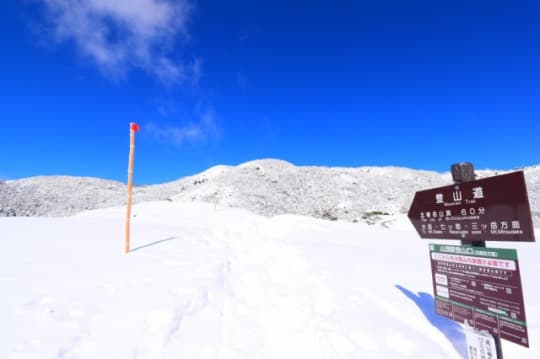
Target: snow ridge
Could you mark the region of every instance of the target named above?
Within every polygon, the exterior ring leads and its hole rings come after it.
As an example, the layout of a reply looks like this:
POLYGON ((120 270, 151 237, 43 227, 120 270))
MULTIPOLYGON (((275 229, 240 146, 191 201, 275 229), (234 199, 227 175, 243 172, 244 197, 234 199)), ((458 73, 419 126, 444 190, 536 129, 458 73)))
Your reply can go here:
MULTIPOLYGON (((415 170, 397 167, 364 167, 354 168, 295 166, 285 161, 272 159, 251 161, 237 166, 215 166, 199 174, 159 185, 139 186, 134 188, 134 203, 167 200, 172 201, 213 203, 217 206, 239 207, 267 217, 284 214, 296 214, 335 220, 357 221, 361 220, 369 222, 384 219, 385 214, 406 213, 416 191, 451 184, 450 174, 415 170)), ((68 216, 87 210, 126 205, 126 187, 124 183, 95 178, 60 176, 34 177, 0 183, 0 216, 68 216)), ((540 223, 540 166, 524 168, 533 217, 536 223, 540 223)), ((476 172, 480 178, 499 174, 504 171, 482 170, 476 172)))

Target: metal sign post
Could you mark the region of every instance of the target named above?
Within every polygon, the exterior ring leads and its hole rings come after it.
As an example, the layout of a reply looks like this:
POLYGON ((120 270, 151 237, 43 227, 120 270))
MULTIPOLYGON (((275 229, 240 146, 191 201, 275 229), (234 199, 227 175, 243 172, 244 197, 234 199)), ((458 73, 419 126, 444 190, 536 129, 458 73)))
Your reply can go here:
MULTIPOLYGON (((452 177, 454 184, 458 185, 463 183, 475 181, 476 177, 473 164, 469 162, 464 162, 462 163, 457 163, 452 165, 451 168, 452 177)), ((495 344, 497 356, 497 359, 503 359, 502 347, 501 340, 499 335, 494 335, 495 344)), ((461 243, 463 245, 471 245, 474 247, 486 247, 485 240, 462 240, 461 243)), ((532 222, 531 227, 532 229, 532 222)))
MULTIPOLYGON (((467 182, 471 182, 476 179, 476 175, 474 169, 473 164, 469 162, 460 163, 454 164, 451 167, 452 178, 454 182, 454 184, 458 185, 467 182)), ((485 240, 471 240, 473 241, 466 240, 462 240, 461 243, 463 245, 469 245, 481 247, 485 247, 485 240)))

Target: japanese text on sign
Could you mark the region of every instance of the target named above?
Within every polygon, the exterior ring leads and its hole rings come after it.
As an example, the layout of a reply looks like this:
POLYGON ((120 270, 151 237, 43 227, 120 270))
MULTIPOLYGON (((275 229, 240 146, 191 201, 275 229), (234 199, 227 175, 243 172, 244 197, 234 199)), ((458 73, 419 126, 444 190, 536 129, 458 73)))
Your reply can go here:
POLYGON ((466 246, 455 246, 430 244, 430 253, 436 309, 438 314, 463 323, 467 323, 480 330, 486 330, 493 334, 521 345, 529 346, 522 290, 516 251, 511 249, 500 249, 466 246))
POLYGON ((530 210, 525 184, 523 172, 517 172, 465 183, 417 192, 409 212, 409 218, 422 238, 471 240, 476 241, 492 240, 505 241, 534 241, 534 235, 530 210))

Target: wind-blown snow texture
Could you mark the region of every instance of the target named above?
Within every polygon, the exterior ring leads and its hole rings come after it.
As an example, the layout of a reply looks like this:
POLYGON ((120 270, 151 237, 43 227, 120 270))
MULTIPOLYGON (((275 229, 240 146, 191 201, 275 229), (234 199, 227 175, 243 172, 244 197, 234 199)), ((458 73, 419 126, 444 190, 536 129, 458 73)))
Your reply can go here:
MULTIPOLYGON (((134 203, 162 200, 189 202, 206 202, 233 207, 240 207, 261 215, 270 216, 285 214, 297 214, 329 219, 377 221, 385 217, 377 216, 375 212, 396 214, 407 212, 416 191, 451 184, 450 174, 391 167, 331 168, 325 167, 299 167, 280 160, 257 160, 234 167, 228 166, 217 166, 197 175, 158 185, 134 187, 134 203)), ((59 176, 46 177, 36 177, 10 181, 0 185, 0 216, 61 216, 72 215, 85 210, 118 206, 126 203, 126 186, 119 182, 90 178, 59 176)), ((535 222, 540 224, 540 166, 524 168, 528 189, 530 202, 535 222)), ((476 171, 479 177, 489 177, 501 172, 490 170, 476 171)))

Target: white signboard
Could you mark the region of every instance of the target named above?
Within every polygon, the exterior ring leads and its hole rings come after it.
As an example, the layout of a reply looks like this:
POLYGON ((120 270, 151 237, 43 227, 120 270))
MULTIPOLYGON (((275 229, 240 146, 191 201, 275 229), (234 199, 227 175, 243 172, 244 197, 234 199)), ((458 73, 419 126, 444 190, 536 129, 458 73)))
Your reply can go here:
POLYGON ((465 332, 467 345, 468 357, 470 359, 497 359, 497 353, 495 340, 491 334, 486 331, 479 331, 467 325, 465 327, 465 332))

